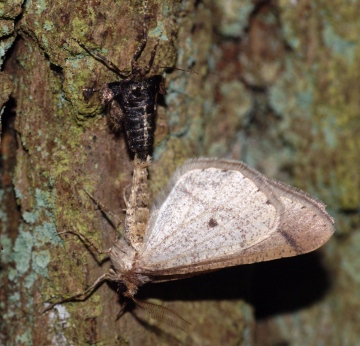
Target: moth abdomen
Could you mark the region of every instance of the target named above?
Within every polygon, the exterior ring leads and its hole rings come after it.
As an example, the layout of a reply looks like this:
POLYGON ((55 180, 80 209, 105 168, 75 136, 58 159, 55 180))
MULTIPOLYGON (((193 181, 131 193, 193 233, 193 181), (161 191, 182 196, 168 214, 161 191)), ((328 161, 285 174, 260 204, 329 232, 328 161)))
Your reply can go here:
POLYGON ((157 96, 162 89, 163 78, 159 75, 149 77, 138 80, 128 80, 119 82, 109 83, 107 88, 111 89, 114 95, 114 99, 122 110, 122 117, 121 121, 126 134, 129 149, 143 161, 145 161, 151 150, 154 138, 157 96))
POLYGON ((148 114, 139 114, 136 112, 132 111, 125 115, 124 114, 123 122, 123 126, 125 130, 128 144, 131 151, 138 155, 140 160, 145 161, 147 157, 150 153, 154 139, 155 123, 154 119, 155 115, 154 113, 148 114))

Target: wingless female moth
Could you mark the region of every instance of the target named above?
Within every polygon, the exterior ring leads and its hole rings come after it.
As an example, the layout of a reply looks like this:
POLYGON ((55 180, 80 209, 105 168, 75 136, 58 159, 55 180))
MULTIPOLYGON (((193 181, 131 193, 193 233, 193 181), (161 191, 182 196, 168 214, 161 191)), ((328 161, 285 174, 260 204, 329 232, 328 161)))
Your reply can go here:
MULTIPOLYGON (((88 296, 102 281, 111 281, 117 283, 119 293, 141 305, 134 297, 140 286, 150 282, 158 282, 184 278, 221 268, 299 255, 315 250, 327 242, 335 230, 333 218, 325 211, 325 205, 305 192, 265 176, 241 162, 236 161, 200 158, 186 162, 183 167, 178 170, 170 181, 166 197, 157 201, 152 208, 142 241, 136 235, 139 231, 137 223, 129 224, 125 234, 125 238, 116 240, 111 248, 107 250, 113 267, 108 272, 102 275, 85 291, 51 305, 47 310, 60 303, 88 296)), ((76 231, 69 231, 80 236, 76 231)))
MULTIPOLYGON (((151 53, 150 59, 146 66, 140 67, 138 60, 147 43, 147 33, 146 20, 144 17, 143 30, 143 37, 141 43, 134 53, 131 62, 131 71, 127 73, 121 70, 114 64, 105 57, 94 51, 75 39, 78 44, 92 55, 104 63, 107 67, 118 75, 123 80, 104 84, 100 91, 100 96, 102 103, 107 109, 108 120, 111 126, 115 131, 124 128, 129 149, 142 161, 146 161, 149 154, 150 154, 154 138, 156 109, 157 107, 157 97, 159 93, 164 94, 166 93, 163 77, 159 74, 152 75, 148 75, 153 64, 159 39, 157 41, 151 53)), ((100 90, 91 88, 84 88, 83 93, 85 100, 89 100, 93 93, 100 90)), ((146 6, 143 11, 146 12, 146 6)))

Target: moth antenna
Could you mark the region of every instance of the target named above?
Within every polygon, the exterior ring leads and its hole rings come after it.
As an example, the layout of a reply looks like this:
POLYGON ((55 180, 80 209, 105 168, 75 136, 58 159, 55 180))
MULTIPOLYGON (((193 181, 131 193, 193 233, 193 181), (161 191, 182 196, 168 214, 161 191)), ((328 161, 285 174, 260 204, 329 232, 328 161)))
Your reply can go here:
POLYGON ((179 324, 185 324, 187 328, 191 323, 186 320, 173 310, 164 306, 148 302, 136 300, 133 296, 132 299, 137 306, 145 310, 146 313, 151 317, 160 322, 164 322, 169 325, 174 326, 181 329, 185 331, 179 324))
POLYGON ((89 288, 82 292, 71 296, 72 297, 64 298, 62 299, 54 303, 53 303, 42 311, 41 314, 42 314, 52 309, 57 305, 67 302, 76 300, 77 301, 83 301, 87 299, 92 293, 102 282, 107 281, 107 280, 112 281, 112 279, 108 273, 104 273, 106 274, 101 275, 89 288))
POLYGON ((132 58, 131 63, 132 71, 137 70, 138 68, 138 66, 137 61, 145 47, 147 42, 147 30, 146 19, 147 5, 148 4, 144 3, 144 11, 143 30, 143 36, 140 44, 135 51, 132 58))

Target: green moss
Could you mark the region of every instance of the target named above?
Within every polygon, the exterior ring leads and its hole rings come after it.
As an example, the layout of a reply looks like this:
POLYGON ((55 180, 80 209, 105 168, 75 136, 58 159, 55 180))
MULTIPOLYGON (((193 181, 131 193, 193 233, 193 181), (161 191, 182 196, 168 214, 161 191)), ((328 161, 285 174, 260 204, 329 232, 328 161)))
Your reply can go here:
POLYGON ((88 32, 89 28, 88 22, 83 20, 78 17, 75 17, 72 22, 74 37, 81 37, 86 36, 87 32, 88 32))
POLYGON ((97 13, 96 12, 95 8, 91 6, 89 7, 88 8, 88 13, 89 19, 92 21, 90 22, 95 22, 97 13))

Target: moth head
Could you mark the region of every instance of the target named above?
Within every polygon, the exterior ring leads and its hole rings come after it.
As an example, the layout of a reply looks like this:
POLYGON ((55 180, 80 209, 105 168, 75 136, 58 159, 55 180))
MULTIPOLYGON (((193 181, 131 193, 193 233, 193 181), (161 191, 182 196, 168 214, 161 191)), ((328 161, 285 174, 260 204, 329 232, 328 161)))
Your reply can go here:
POLYGON ((137 286, 126 280, 121 280, 117 282, 117 292, 121 294, 122 296, 127 297, 132 299, 137 292, 138 288, 137 286))
POLYGON ((124 274, 115 272, 112 268, 111 270, 110 268, 109 273, 111 275, 111 279, 110 280, 117 284, 117 292, 124 296, 125 297, 132 298, 136 294, 138 290, 138 286, 129 280, 129 278, 125 275, 124 274))
POLYGON ((117 287, 118 285, 117 289, 117 293, 118 292, 122 294, 124 294, 128 292, 128 288, 124 282, 118 282, 117 287))

